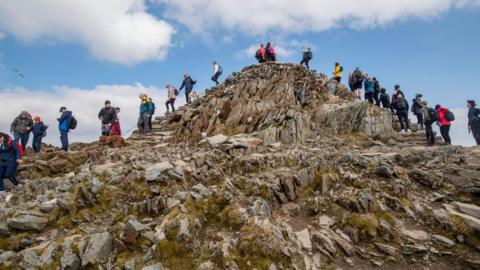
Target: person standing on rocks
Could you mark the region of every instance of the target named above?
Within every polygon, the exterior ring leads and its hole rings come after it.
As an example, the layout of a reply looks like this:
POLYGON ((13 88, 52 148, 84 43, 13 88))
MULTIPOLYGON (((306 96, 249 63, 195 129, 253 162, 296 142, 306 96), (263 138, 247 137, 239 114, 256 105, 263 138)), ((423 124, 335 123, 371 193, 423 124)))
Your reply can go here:
POLYGON ((341 83, 341 81, 343 73, 342 74, 343 70, 343 67, 337 62, 336 64, 335 62, 334 73, 333 71, 334 79, 339 83, 341 83))
POLYGON ((106 106, 102 108, 98 114, 98 117, 101 121, 102 126, 101 127, 101 134, 105 136, 110 136, 111 129, 112 125, 117 119, 117 115, 116 110, 115 108, 111 106, 111 102, 107 99, 104 104, 106 106))
POLYGON ((356 98, 361 99, 361 88, 362 88, 365 77, 362 71, 357 67, 352 74, 353 86, 354 87, 350 89, 354 92, 356 98))
POLYGON ((61 116, 57 119, 59 123, 60 138, 62 146, 61 148, 64 152, 68 151, 69 143, 68 134, 72 125, 71 123, 73 118, 72 112, 68 111, 66 107, 62 106, 60 109, 61 116))
POLYGON ((393 109, 391 107, 390 98, 388 94, 387 95, 386 90, 385 88, 381 88, 380 91, 379 99, 382 107, 388 109, 392 111, 393 114, 393 109))
POLYGON ((44 124, 40 117, 38 116, 37 115, 34 119, 35 124, 34 125, 32 130, 33 136, 33 140, 32 147, 35 153, 39 153, 41 149, 42 139, 47 136, 46 135, 46 131, 48 128, 48 126, 44 124))
POLYGON ((180 92, 184 87, 185 89, 185 93, 187 105, 191 103, 190 97, 190 93, 193 91, 193 87, 196 83, 196 81, 191 78, 188 74, 184 74, 184 79, 180 88, 179 87, 180 92))
POLYGON ((398 92, 395 101, 394 106, 398 117, 400 122, 402 133, 404 129, 405 132, 410 132, 410 126, 408 114, 409 112, 409 105, 407 101, 407 100, 402 92, 398 92))
POLYGON ((223 73, 223 69, 215 60, 213 63, 213 75, 211 79, 211 80, 215 82, 218 87, 219 84, 218 79, 221 75, 223 73))
POLYGON ((140 111, 139 119, 137 125, 140 133, 145 134, 143 133, 147 133, 151 131, 151 118, 153 114, 154 106, 152 100, 145 94, 140 94, 139 96, 141 100, 140 111))
POLYGON ((167 100, 166 103, 166 107, 167 111, 165 112, 169 113, 169 105, 171 108, 173 113, 174 111, 175 113, 175 109, 174 105, 176 100, 176 91, 172 84, 168 84, 166 87, 168 94, 167 100))
POLYGON ((120 123, 119 118, 118 116, 120 112, 120 108, 118 107, 115 108, 116 114, 116 119, 112 124, 110 134, 110 136, 120 136, 122 135, 120 123))
POLYGON ((266 62, 276 62, 277 60, 275 49, 273 47, 270 42, 268 42, 266 48, 266 62))
POLYGON ((380 101, 379 96, 381 87, 379 82, 376 77, 373 77, 374 87, 374 92, 373 97, 375 101, 375 105, 379 107, 380 107, 380 101))
POLYGON ((264 45, 265 44, 260 44, 259 50, 258 48, 255 55, 256 60, 257 58, 258 63, 262 63, 266 62, 266 51, 264 45))
POLYGON ((438 116, 438 120, 437 124, 439 125, 441 134, 443 138, 446 145, 451 145, 451 138, 449 134, 450 133, 451 123, 451 118, 447 115, 452 113, 447 108, 443 108, 441 105, 437 104, 435 107, 436 112, 437 110, 438 116))
POLYGON ((365 80, 364 84, 365 90, 365 100, 367 100, 370 104, 374 104, 374 82, 372 78, 367 75, 365 75, 365 80))
POLYGON ((468 121, 469 133, 471 132, 472 133, 477 145, 480 145, 480 110, 476 106, 476 102, 473 100, 468 100, 467 102, 467 106, 469 110, 468 113, 468 121))
POLYGON ((26 111, 22 111, 20 115, 15 118, 10 127, 10 131, 16 141, 20 141, 22 147, 25 151, 29 140, 30 132, 31 132, 34 125, 34 121, 32 120, 32 116, 26 111))
POLYGON ((414 113, 417 118, 417 129, 423 130, 424 128, 424 121, 422 111, 422 106, 421 104, 423 95, 419 94, 416 94, 415 99, 413 99, 412 109, 413 115, 414 113))
POLYGON ((397 96, 400 94, 405 97, 404 93, 400 89, 400 85, 396 84, 398 85, 395 85, 394 90, 392 95, 392 99, 391 103, 392 107, 395 111, 397 110, 396 106, 397 96))
POLYGON ((438 115, 436 110, 430 107, 428 107, 428 105, 427 101, 421 101, 421 104, 422 108, 421 107, 422 116, 425 126, 426 136, 428 145, 434 145, 435 143, 435 136, 436 136, 433 130, 433 125, 437 120, 438 122, 438 115))
POLYGON ((307 49, 303 51, 302 59, 300 63, 300 65, 305 65, 307 69, 311 69, 309 67, 309 63, 313 58, 313 53, 311 49, 312 48, 307 48, 307 49))
POLYGON ((21 153, 18 147, 18 143, 10 138, 7 134, 0 133, 0 192, 5 192, 3 179, 6 178, 10 179, 12 183, 16 186, 19 184, 16 178, 16 173, 18 165, 22 164, 21 157, 21 153))

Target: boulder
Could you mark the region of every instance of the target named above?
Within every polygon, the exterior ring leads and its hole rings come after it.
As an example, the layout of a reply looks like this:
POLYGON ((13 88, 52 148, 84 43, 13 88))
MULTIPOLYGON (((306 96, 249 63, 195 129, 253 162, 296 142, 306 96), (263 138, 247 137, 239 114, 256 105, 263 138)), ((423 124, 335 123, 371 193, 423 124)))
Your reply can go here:
POLYGON ((7 220, 7 223, 9 227, 20 230, 27 231, 31 230, 42 231, 48 223, 48 218, 42 214, 41 213, 33 212, 23 212, 16 216, 7 220))
POLYGON ((94 265, 101 262, 105 261, 110 255, 113 250, 113 239, 112 235, 108 232, 104 232, 102 233, 97 233, 92 235, 89 241, 84 253, 82 257, 82 267, 88 266, 89 264, 94 265))
POLYGON ((480 218, 480 207, 476 205, 457 202, 453 202, 452 204, 458 208, 461 212, 472 216, 476 218, 480 218))
POLYGON ((164 268, 161 263, 156 263, 158 264, 155 264, 143 267, 142 270, 164 270, 164 268))
POLYGON ((429 239, 429 235, 424 231, 420 230, 411 230, 403 229, 401 232, 403 235, 414 240, 422 241, 426 241, 429 239))
POLYGON ((160 175, 166 171, 170 170, 174 168, 172 164, 171 163, 167 161, 162 161, 164 162, 157 163, 150 166, 146 169, 145 174, 145 179, 150 182, 152 181, 156 181, 160 175))
POLYGON ((312 250, 312 244, 308 228, 298 232, 296 232, 296 236, 301 245, 305 250, 310 251, 312 250))

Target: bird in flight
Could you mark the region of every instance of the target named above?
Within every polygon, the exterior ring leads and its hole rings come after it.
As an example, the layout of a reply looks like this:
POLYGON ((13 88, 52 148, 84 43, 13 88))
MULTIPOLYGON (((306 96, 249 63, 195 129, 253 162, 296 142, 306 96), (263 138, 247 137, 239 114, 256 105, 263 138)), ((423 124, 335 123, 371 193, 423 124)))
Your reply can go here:
POLYGON ((17 69, 14 69, 14 70, 18 76, 22 78, 23 80, 24 76, 23 73, 17 69))

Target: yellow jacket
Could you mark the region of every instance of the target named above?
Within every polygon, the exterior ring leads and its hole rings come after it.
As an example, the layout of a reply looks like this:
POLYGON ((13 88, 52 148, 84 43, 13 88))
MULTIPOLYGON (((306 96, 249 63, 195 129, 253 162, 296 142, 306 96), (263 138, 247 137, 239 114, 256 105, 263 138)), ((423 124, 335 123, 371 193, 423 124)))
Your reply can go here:
POLYGON ((333 74, 334 74, 334 77, 342 77, 343 73, 342 75, 341 66, 339 65, 335 67, 335 70, 333 74))

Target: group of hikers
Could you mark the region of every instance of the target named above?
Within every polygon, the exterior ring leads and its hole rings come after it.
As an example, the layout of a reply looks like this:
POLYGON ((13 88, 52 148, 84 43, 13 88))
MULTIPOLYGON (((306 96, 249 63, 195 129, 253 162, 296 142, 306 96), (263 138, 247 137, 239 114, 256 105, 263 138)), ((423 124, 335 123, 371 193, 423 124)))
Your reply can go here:
MULTIPOLYGON (((411 108, 404 93, 399 85, 395 85, 391 99, 376 77, 372 77, 357 68, 349 74, 348 84, 355 97, 361 100, 361 90, 365 91, 364 97, 365 101, 390 111, 398 117, 400 124, 401 132, 410 132, 409 110, 417 117, 417 130, 425 130, 428 145, 435 144, 435 134, 432 127, 436 123, 440 128, 440 132, 446 145, 451 145, 450 127, 455 118, 454 114, 447 108, 437 105, 432 109, 419 93, 414 97, 411 108)), ((17 168, 22 162, 21 158, 24 154, 31 134, 33 135, 32 148, 35 153, 40 153, 42 144, 42 140, 47 134, 48 125, 43 122, 39 116, 32 117, 27 111, 23 111, 14 120, 10 127, 10 134, 0 133, 0 192, 4 192, 4 186, 3 179, 8 178, 15 186, 19 185, 16 175, 17 168)), ((122 136, 119 117, 120 107, 113 107, 108 99, 98 114, 98 118, 101 123, 101 136, 122 136)), ((181 91, 185 89, 186 104, 190 104, 195 94, 192 89, 197 82, 185 73, 179 91, 171 84, 166 85, 167 97, 166 104, 166 113, 175 112, 175 102, 181 91)), ((156 108, 152 98, 145 94, 139 94, 140 104, 137 128, 142 135, 152 131, 152 121, 156 108)), ((76 128, 77 121, 70 110, 63 106, 59 110, 60 115, 57 119, 60 134, 61 148, 64 152, 69 150, 69 141, 68 136, 70 131, 76 128)), ((480 144, 480 111, 473 100, 468 100, 468 126, 478 146, 480 144)), ((272 62, 278 60, 275 51, 270 41, 265 47, 262 43, 254 55, 259 63, 272 62)), ((330 81, 335 84, 340 84, 343 76, 343 68, 339 63, 335 63, 332 77, 330 81)), ((218 62, 213 61, 213 73, 211 80, 218 86, 220 77, 223 73, 223 69, 218 62)), ((313 56, 312 48, 307 48, 302 53, 302 59, 300 63, 310 69, 309 63, 313 56)))

